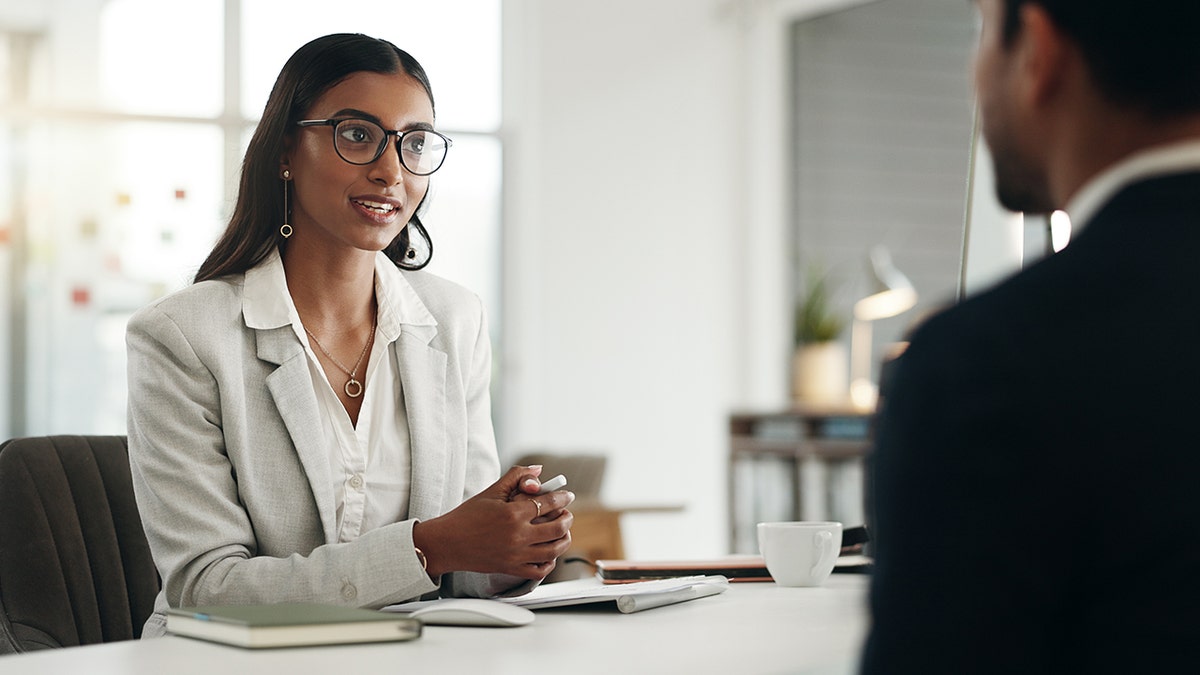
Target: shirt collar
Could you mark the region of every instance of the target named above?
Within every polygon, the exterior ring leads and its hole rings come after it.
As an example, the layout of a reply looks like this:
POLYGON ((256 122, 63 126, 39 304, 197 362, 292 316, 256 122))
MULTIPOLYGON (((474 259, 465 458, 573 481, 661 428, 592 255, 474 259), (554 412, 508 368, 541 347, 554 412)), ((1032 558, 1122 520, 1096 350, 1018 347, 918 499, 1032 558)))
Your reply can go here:
POLYGON ((1066 209, 1071 219, 1076 235, 1093 218, 1103 205, 1121 189, 1134 182, 1156 176, 1200 169, 1200 140, 1190 140, 1151 148, 1135 153, 1113 165, 1090 180, 1071 198, 1066 209))
POLYGON ((263 261, 245 273, 243 296, 243 314, 247 327, 254 329, 273 329, 292 324, 294 319, 298 316, 286 287, 286 280, 278 249, 272 249, 263 261))
MULTIPOLYGON (((272 329, 290 325, 300 325, 299 317, 287 287, 282 261, 277 248, 272 250, 262 262, 246 272, 244 283, 243 315, 247 327, 254 329, 272 329)), ((387 342, 393 340, 400 335, 402 325, 436 326, 437 322, 404 275, 384 253, 378 252, 375 259, 375 288, 378 305, 378 329, 387 342)))
POLYGON ((398 266, 382 252, 378 252, 375 259, 375 287, 378 306, 378 327, 386 341, 391 341, 400 335, 401 325, 428 326, 437 326, 437 322, 398 266))

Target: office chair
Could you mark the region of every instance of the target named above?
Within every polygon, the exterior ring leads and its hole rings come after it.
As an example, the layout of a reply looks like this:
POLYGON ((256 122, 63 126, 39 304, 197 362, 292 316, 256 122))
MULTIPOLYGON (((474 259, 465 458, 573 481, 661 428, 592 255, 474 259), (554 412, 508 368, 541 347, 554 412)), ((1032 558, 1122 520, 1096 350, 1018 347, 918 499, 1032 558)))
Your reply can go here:
POLYGON ((0 446, 0 654, 139 638, 160 584, 134 499, 125 436, 51 436, 8 440, 0 446))
POLYGON ((568 480, 568 489, 575 493, 577 500, 577 506, 593 506, 599 502, 607 460, 606 455, 598 451, 557 452, 548 450, 527 452, 518 458, 514 464, 524 466, 535 464, 543 465, 542 479, 547 480, 560 473, 565 475, 568 480))

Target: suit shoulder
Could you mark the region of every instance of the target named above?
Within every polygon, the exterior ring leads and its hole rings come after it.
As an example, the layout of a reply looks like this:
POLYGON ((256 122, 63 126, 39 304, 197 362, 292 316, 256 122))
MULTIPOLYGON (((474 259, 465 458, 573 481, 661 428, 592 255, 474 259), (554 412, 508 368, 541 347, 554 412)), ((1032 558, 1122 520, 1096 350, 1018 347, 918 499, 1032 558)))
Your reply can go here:
POLYGON ((242 311, 242 276, 236 276, 199 282, 158 299, 137 311, 129 321, 129 326, 137 326, 158 321, 165 317, 178 324, 189 324, 197 322, 214 323, 226 319, 225 313, 239 318, 242 311))
POLYGON ((427 296, 455 300, 471 303, 478 300, 477 293, 455 282, 422 270, 414 271, 405 270, 401 272, 403 277, 423 298, 427 296))
POLYGON ((1063 251, 1042 259, 990 288, 964 300, 937 317, 949 332, 968 335, 977 331, 993 334, 1009 334, 1020 337, 1034 337, 1042 332, 1036 328, 1057 323, 1063 308, 1078 304, 1091 294, 1097 280, 1097 267, 1101 270, 1105 268, 1076 249, 1069 247, 1063 251))
POLYGON ((1092 302, 1086 298, 1094 284, 1080 281, 1092 272, 1069 247, 988 289, 964 300, 924 322, 914 333, 905 360, 924 362, 926 368, 942 371, 952 378, 989 372, 1012 379, 1022 373, 1037 372, 1047 366, 1047 360, 1062 359, 1062 351, 1050 348, 1069 322, 1082 329, 1084 322, 1103 320, 1103 314, 1078 311, 1092 302))

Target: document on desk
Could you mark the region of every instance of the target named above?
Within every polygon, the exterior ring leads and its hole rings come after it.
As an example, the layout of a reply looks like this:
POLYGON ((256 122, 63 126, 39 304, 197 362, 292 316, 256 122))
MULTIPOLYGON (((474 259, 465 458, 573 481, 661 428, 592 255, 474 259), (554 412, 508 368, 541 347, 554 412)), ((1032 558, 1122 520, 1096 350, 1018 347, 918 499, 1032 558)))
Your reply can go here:
MULTIPOLYGON (((528 594, 522 596, 494 598, 498 601, 524 607, 531 610, 560 607, 611 603, 622 613, 626 614, 714 595, 724 592, 728 587, 728 580, 721 575, 684 577, 627 583, 618 585, 605 585, 597 578, 588 578, 540 585, 528 594)), ((410 612, 443 600, 425 600, 398 604, 382 608, 386 612, 410 612)))
POLYGON ((722 576, 712 575, 672 578, 630 583, 618 585, 605 585, 597 578, 587 578, 541 585, 526 595, 509 598, 497 598, 501 601, 530 609, 538 609, 597 603, 615 603, 618 610, 623 613, 630 613, 723 593, 728 587, 728 579, 722 576))

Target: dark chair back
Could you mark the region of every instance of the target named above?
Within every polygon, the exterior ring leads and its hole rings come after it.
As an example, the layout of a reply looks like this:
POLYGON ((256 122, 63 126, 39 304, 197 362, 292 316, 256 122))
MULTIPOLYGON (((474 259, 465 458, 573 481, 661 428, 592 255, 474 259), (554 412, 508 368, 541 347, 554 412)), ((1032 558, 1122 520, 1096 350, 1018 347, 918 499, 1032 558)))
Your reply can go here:
POLYGON ((51 436, 9 440, 0 446, 0 654, 139 638, 160 586, 134 498, 125 436, 51 436))

